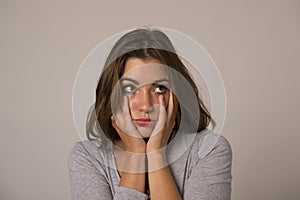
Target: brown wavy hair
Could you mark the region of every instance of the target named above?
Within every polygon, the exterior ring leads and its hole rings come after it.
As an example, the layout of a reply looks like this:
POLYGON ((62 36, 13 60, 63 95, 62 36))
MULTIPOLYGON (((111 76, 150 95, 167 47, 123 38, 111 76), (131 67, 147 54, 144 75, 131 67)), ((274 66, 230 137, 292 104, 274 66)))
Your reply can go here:
MULTIPOLYGON (((196 111, 190 107, 188 102, 183 105, 179 105, 177 97, 174 98, 174 105, 177 105, 176 121, 174 130, 178 130, 181 120, 182 112, 185 112, 188 117, 185 121, 186 127, 190 127, 190 125, 196 125, 198 133, 199 132, 207 128, 210 122, 214 128, 215 127, 215 123, 203 102, 201 99, 196 85, 185 66, 176 53, 172 44, 166 34, 159 30, 151 28, 140 28, 129 32, 122 36, 115 44, 109 54, 97 85, 96 94, 96 100, 93 108, 96 122, 99 125, 96 132, 92 118, 88 116, 87 127, 87 135, 88 139, 97 138, 101 138, 101 134, 104 134, 107 138, 113 142, 121 138, 113 127, 111 121, 112 112, 111 105, 118 102, 111 102, 113 89, 123 74, 126 62, 130 58, 138 58, 145 61, 155 59, 179 72, 187 81, 190 85, 197 99, 197 103, 199 110, 199 115, 195 118, 192 114, 196 111)), ((184 130, 185 132, 189 132, 189 130, 184 130)))

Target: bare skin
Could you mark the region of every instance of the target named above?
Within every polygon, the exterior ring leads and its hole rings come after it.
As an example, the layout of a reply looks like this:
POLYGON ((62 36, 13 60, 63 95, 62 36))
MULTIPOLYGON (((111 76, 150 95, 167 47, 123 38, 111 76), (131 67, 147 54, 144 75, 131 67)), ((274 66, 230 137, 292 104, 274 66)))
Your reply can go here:
MULTIPOLYGON (((175 124, 175 111, 172 90, 162 90, 155 88, 150 84, 146 84, 139 87, 131 97, 124 97, 124 103, 122 108, 122 112, 116 114, 112 119, 112 124, 120 136, 121 140, 115 141, 115 145, 126 151, 115 151, 115 155, 117 166, 120 176, 120 186, 124 186, 146 193, 146 185, 149 185, 151 199, 170 199, 174 200, 178 199, 182 199, 176 185, 172 174, 166 161, 166 146, 175 124), (151 116, 151 112, 155 113, 157 111, 158 115, 153 119, 153 126, 145 126, 136 124, 134 119, 141 117, 147 117, 151 116), (148 143, 142 137, 147 137, 150 132, 148 143), (148 162, 148 173, 146 173, 146 158, 148 162), (153 105, 157 105, 157 110, 153 109, 153 105), (146 183, 146 176, 148 176, 148 182, 146 183)), ((156 60, 144 61, 137 58, 131 58, 126 62, 124 75, 125 73, 143 64, 154 63, 160 63, 156 60)), ((163 72, 158 73, 163 75, 163 72)))

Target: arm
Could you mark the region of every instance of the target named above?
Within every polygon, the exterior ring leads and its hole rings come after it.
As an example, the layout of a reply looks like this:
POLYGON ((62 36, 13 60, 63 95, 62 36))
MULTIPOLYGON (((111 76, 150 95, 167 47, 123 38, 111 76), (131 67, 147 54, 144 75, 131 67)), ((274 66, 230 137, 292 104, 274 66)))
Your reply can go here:
POLYGON ((131 121, 131 118, 128 105, 128 97, 124 95, 122 109, 115 113, 115 118, 113 115, 111 118, 113 126, 120 136, 122 145, 124 149, 115 150, 115 154, 117 165, 121 178, 119 185, 136 190, 142 193, 145 193, 145 180, 146 182, 145 173, 145 149, 146 145, 145 142, 131 121))
POLYGON ((115 156, 119 172, 119 173, 121 177, 119 185, 122 186, 134 189, 143 193, 145 193, 145 183, 146 179, 145 174, 145 154, 143 153, 132 153, 121 150, 116 149, 115 152, 115 156))
POLYGON ((94 165, 89 154, 82 143, 77 142, 72 149, 69 154, 68 161, 68 168, 70 181, 71 193, 72 200, 81 200, 88 199, 90 200, 113 199, 109 185, 105 176, 104 169, 97 169, 94 165))
POLYGON ((230 200, 231 192, 231 184, 232 178, 231 173, 232 153, 231 148, 229 144, 224 137, 220 136, 217 145, 203 158, 198 160, 195 165, 191 170, 190 174, 186 182, 185 190, 183 196, 186 200, 195 199, 208 200, 212 199, 221 200, 230 200))
POLYGON ((149 171, 148 178, 149 176, 150 195, 153 200, 160 199, 169 200, 167 199, 174 200, 178 200, 182 199, 180 194, 175 183, 173 176, 168 165, 165 151, 161 151, 157 152, 148 154, 149 171))
POLYGON ((80 141, 74 145, 72 150, 70 151, 68 159, 68 166, 70 182, 72 200, 108 200, 143 199, 147 199, 147 195, 140 192, 139 191, 122 186, 116 186, 115 194, 112 194, 112 188, 110 188, 110 183, 108 182, 107 173, 104 168, 95 159, 91 153, 87 151, 84 145, 80 141), (96 164, 97 162, 97 168, 96 164))
POLYGON ((180 194, 175 183, 174 179, 167 162, 166 149, 167 143, 169 139, 171 133, 175 124, 175 118, 173 100, 173 94, 171 89, 168 107, 166 112, 165 106, 161 95, 159 98, 160 108, 159 115, 159 119, 154 130, 154 136, 151 136, 147 145, 147 154, 149 171, 148 175, 149 179, 150 195, 153 200, 161 199, 168 200, 178 200, 182 199, 180 194))

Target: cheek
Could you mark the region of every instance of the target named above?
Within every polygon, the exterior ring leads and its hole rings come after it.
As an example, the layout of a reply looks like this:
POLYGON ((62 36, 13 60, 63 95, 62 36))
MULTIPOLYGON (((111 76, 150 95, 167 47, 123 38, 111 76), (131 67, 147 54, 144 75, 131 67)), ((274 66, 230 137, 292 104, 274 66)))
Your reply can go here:
MULTIPOLYGON (((162 95, 163 97, 163 102, 166 107, 168 106, 169 98, 169 94, 166 93, 162 95)), ((158 106, 159 104, 159 96, 155 94, 153 94, 152 101, 153 104, 158 106)))
MULTIPOLYGON (((130 114, 132 114, 136 112, 137 111, 138 111, 139 104, 137 100, 133 97, 135 96, 131 96, 129 99, 129 110, 130 114)), ((155 109, 153 110, 160 109, 158 108, 159 102, 158 95, 154 94, 153 93, 152 100, 152 105, 155 109)), ((169 101, 169 94, 170 96, 169 92, 165 92, 167 93, 163 94, 163 101, 166 108, 168 107, 169 101)))
MULTIPOLYGON (((163 98, 163 102, 166 108, 168 107, 169 99, 169 92, 164 93, 166 94, 162 94, 163 98)), ((159 100, 158 95, 154 94, 153 97, 153 104, 159 105, 159 100)))
POLYGON ((130 98, 129 100, 129 103, 128 106, 129 104, 128 108, 130 113, 132 113, 134 109, 135 105, 134 100, 133 102, 130 98))

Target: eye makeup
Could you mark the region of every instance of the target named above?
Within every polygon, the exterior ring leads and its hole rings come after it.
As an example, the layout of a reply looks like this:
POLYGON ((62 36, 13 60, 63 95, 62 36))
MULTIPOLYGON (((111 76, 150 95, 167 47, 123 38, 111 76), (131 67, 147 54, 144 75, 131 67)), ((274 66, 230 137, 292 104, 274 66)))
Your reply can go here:
MULTIPOLYGON (((122 92, 125 94, 133 94, 138 88, 140 84, 138 81, 127 77, 125 77, 121 79, 121 84, 122 92)), ((169 89, 169 80, 165 79, 161 79, 153 81, 151 88, 151 89, 154 93, 159 95, 162 94, 166 93, 169 89)))
POLYGON ((129 94, 130 93, 134 93, 137 88, 135 85, 131 84, 122 84, 121 89, 122 87, 122 92, 129 94))

